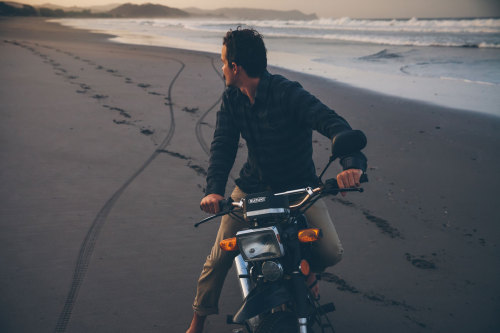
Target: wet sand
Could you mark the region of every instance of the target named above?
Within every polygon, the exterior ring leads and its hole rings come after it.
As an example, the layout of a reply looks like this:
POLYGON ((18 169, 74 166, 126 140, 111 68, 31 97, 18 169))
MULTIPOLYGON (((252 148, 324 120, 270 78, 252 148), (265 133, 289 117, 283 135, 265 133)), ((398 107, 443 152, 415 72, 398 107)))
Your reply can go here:
MULTIPOLYGON (((205 183, 209 147, 222 91, 220 56, 173 49, 109 43, 106 35, 74 30, 38 19, 0 19, 0 134, 0 332, 183 332, 189 323, 196 281, 216 234, 217 222, 194 229, 193 224, 205 216, 198 207, 205 183)), ((327 199, 346 253, 342 262, 325 272, 321 286, 322 300, 334 301, 338 310, 330 315, 337 332, 498 332, 500 303, 499 196, 500 177, 495 173, 500 165, 500 118, 472 112, 464 112, 377 94, 322 79, 274 68, 270 70, 296 80, 368 135, 369 181, 365 193, 327 199)), ((221 298, 220 315, 209 318, 206 333, 230 332, 235 327, 224 324, 226 314, 232 314, 241 301, 235 276, 229 275, 221 298)), ((328 139, 315 135, 315 159, 318 169, 326 163, 329 151, 328 139)), ((235 178, 244 158, 245 147, 243 143, 232 173, 235 178)))

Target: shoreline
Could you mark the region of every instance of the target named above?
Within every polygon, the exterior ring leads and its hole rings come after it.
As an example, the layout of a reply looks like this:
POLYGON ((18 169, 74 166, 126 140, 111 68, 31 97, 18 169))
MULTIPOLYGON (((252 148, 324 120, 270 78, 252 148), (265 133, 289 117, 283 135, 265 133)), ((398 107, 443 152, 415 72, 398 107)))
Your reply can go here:
MULTIPOLYGON (((310 57, 317 50, 310 54, 290 52, 290 46, 283 40, 268 49, 268 63, 274 66, 303 74, 316 76, 337 83, 345 84, 355 88, 363 89, 390 96, 423 102, 445 107, 500 116, 496 106, 499 102, 496 97, 497 84, 466 79, 467 76, 455 78, 453 74, 444 74, 439 77, 421 75, 416 72, 412 74, 415 66, 420 65, 425 66, 421 59, 408 60, 395 72, 398 63, 386 64, 385 70, 361 63, 352 63, 345 55, 330 61, 320 61, 321 57, 328 57, 319 53, 316 60, 310 57), (415 64, 411 61, 421 61, 415 64)), ((153 30, 146 34, 134 31, 126 24, 119 30, 112 32, 106 26, 101 26, 97 21, 95 33, 100 31, 110 33, 115 36, 109 41, 127 44, 177 48, 197 52, 201 50, 218 54, 219 50, 199 41, 189 40, 194 36, 174 37, 178 32, 173 31, 171 36, 166 36, 153 30)), ((429 52, 442 61, 448 59, 445 54, 452 58, 472 56, 466 49, 457 54, 452 49, 428 46, 415 46, 408 48, 403 46, 367 43, 363 48, 364 52, 358 50, 356 55, 351 53, 352 57, 369 58, 385 52, 394 52, 396 57, 400 53, 406 56, 413 52, 422 52, 423 56, 430 57, 429 52)), ((88 29, 80 21, 62 20, 53 20, 68 27, 88 29)), ((346 53, 349 48, 345 49, 344 41, 339 44, 335 52, 346 53)), ((303 40, 299 45, 307 45, 307 41, 303 40)), ((428 67, 436 60, 429 60, 428 67)), ((330 50, 326 44, 324 50, 330 50)), ((376 67, 380 66, 384 62, 380 62, 376 67)), ((351 47, 357 47, 354 43, 351 47)))
MULTIPOLYGON (((191 305, 199 273, 217 231, 217 221, 194 230, 193 224, 206 216, 198 208, 203 192, 210 144, 223 88, 219 55, 159 47, 109 43, 108 36, 65 27, 39 19, 0 19, 0 73, 5 83, 1 86, 0 139, 0 248, 3 264, 0 287, 0 332, 52 331, 63 322, 68 332, 184 332, 192 316, 191 305)), ((495 278, 500 274, 500 230, 497 207, 500 178, 491 172, 500 166, 500 119, 494 116, 453 109, 375 93, 304 74, 275 68, 271 71, 297 81, 367 135, 368 177, 364 193, 325 199, 345 250, 343 261, 326 272, 321 283, 322 301, 334 301, 337 309, 330 317, 337 333, 374 331, 430 333, 447 332, 496 332, 500 327, 498 315, 500 288, 495 278)), ((222 294, 219 315, 208 318, 207 333, 218 333, 236 328, 225 324, 225 315, 233 313, 241 303, 235 276, 230 271, 222 294)), ((318 169, 328 163, 330 140, 314 134, 314 159, 318 169)), ((235 177, 245 160, 245 145, 243 141, 231 175, 235 177)), ((325 177, 333 177, 339 167, 334 165, 325 177)), ((229 180, 226 193, 233 186, 229 180)))

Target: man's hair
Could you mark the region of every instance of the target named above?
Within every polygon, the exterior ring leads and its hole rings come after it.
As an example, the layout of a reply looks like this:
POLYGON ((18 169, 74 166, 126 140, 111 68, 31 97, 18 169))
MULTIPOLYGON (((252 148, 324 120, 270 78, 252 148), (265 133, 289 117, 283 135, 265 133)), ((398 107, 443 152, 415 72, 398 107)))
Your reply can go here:
POLYGON ((266 50, 262 35, 253 29, 242 29, 238 26, 237 30, 229 30, 226 34, 223 40, 223 43, 226 47, 226 57, 231 68, 233 62, 244 68, 249 77, 258 77, 267 69, 267 61, 266 50))

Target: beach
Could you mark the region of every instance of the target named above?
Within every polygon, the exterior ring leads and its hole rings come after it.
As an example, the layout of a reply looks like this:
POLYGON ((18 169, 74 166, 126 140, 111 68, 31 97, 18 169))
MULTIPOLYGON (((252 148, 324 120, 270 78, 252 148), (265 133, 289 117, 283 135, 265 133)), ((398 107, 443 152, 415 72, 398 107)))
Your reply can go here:
MULTIPOLYGON (((217 232, 218 220, 195 229, 193 224, 206 216, 198 207, 204 190, 210 143, 223 89, 220 55, 169 48, 112 43, 109 36, 65 27, 36 18, 0 18, 1 128, 0 153, 0 332, 185 332, 192 315, 191 307, 199 274, 217 232)), ((345 250, 343 261, 326 271, 320 284, 322 302, 333 301, 337 310, 329 316, 337 332, 498 332, 500 303, 499 195, 500 177, 495 173, 500 165, 500 117, 383 95, 313 76, 271 67, 270 71, 298 82, 367 135, 368 177, 364 192, 325 199, 345 250)), ((234 272, 229 274, 222 294, 219 315, 208 318, 207 333, 231 332, 236 326, 226 325, 226 315, 234 313, 242 301, 234 272)), ((314 158, 318 170, 328 162, 330 141, 315 133, 314 158)), ((243 141, 227 187, 229 193, 245 159, 245 145, 243 141)), ((340 168, 336 164, 327 174, 332 178, 340 168)))

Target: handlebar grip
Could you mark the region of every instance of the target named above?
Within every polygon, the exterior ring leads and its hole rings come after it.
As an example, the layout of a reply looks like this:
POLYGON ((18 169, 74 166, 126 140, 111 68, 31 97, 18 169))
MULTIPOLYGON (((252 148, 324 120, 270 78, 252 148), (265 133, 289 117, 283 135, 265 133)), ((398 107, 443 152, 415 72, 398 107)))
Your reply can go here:
POLYGON ((219 205, 220 211, 222 211, 226 210, 231 207, 231 203, 233 202, 232 198, 227 198, 229 199, 224 199, 220 201, 219 200, 219 205))
POLYGON ((368 177, 366 173, 363 173, 361 177, 360 178, 360 183, 364 183, 369 182, 368 177))
POLYGON ((336 178, 329 178, 331 179, 327 179, 324 184, 325 186, 325 191, 328 193, 335 194, 338 192, 336 191, 339 187, 336 178))
MULTIPOLYGON (((337 182, 336 178, 330 178, 325 181, 325 190, 329 193, 336 195, 338 192, 339 187, 337 182)), ((361 177, 360 178, 360 183, 365 183, 369 181, 366 173, 363 173, 361 177)))

